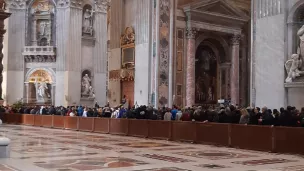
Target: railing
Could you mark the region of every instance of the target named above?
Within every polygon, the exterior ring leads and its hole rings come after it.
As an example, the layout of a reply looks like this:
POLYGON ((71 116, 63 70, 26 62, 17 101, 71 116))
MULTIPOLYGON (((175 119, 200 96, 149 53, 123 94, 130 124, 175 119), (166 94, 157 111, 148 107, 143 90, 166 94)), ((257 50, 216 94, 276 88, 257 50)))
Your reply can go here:
POLYGON ((56 62, 56 48, 53 46, 25 46, 22 54, 24 57, 25 62, 56 62))
POLYGON ((134 136, 139 137, 161 139, 176 141, 186 141, 195 143, 212 144, 246 149, 253 150, 257 150, 271 152, 304 154, 304 128, 279 127, 265 126, 244 125, 209 123, 192 122, 164 121, 145 120, 125 119, 95 118, 73 117, 42 115, 0 114, 0 117, 4 123, 13 124, 19 124, 42 127, 52 128, 67 129, 90 132, 101 133, 106 133, 118 135, 134 136))

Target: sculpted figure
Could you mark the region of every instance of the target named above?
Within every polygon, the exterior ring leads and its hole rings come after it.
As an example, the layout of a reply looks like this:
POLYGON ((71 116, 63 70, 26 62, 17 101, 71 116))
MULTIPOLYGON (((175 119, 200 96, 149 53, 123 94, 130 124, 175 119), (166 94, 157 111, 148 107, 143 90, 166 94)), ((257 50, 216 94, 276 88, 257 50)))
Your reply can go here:
POLYGON ((286 70, 288 75, 285 81, 288 83, 291 83, 295 78, 301 76, 299 75, 304 74, 302 73, 304 72, 299 70, 302 65, 302 61, 299 57, 299 54, 293 54, 290 58, 290 59, 286 61, 285 66, 286 70))
MULTIPOLYGON (((299 45, 297 53, 300 55, 301 60, 303 60, 304 56, 304 25, 298 30, 297 35, 299 36, 300 40, 300 45, 299 45)), ((302 65, 301 68, 302 69, 304 69, 302 65)))
POLYGON ((90 33, 88 34, 93 35, 93 10, 87 9, 86 9, 83 15, 83 32, 86 33, 90 33))
POLYGON ((46 23, 45 22, 41 22, 40 25, 40 31, 39 29, 40 36, 44 36, 45 35, 46 23))
POLYGON ((82 80, 82 84, 83 90, 82 94, 85 95, 90 95, 90 86, 92 90, 93 88, 91 86, 91 78, 87 75, 89 74, 85 74, 85 75, 82 80))
POLYGON ((124 44, 127 44, 134 43, 135 39, 135 35, 133 29, 130 27, 128 27, 125 32, 125 35, 124 35, 122 40, 124 44))

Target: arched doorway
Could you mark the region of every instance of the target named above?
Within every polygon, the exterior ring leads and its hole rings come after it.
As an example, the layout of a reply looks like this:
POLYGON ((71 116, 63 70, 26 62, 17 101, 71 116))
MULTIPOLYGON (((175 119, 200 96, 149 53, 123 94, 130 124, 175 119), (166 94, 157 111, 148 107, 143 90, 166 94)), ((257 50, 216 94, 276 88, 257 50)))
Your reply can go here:
POLYGON ((45 69, 35 69, 28 72, 28 73, 26 77, 27 82, 26 83, 26 99, 27 103, 34 104, 51 104, 53 103, 54 93, 54 87, 52 86, 54 82, 54 75, 49 71, 45 69))
POLYGON ((211 38, 207 38, 200 43, 197 47, 196 53, 195 74, 195 104, 200 105, 216 104, 218 99, 223 96, 223 92, 221 91, 223 82, 226 82, 225 78, 221 79, 222 72, 221 71, 221 63, 225 61, 226 57, 225 51, 222 45, 216 40, 211 38))

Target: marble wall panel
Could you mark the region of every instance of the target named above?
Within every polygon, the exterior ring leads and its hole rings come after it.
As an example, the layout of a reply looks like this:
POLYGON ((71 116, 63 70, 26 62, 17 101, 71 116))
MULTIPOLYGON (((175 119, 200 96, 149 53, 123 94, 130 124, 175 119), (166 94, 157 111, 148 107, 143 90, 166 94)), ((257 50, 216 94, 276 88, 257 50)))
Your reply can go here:
POLYGON ((257 20, 256 24, 256 28, 255 67, 255 72, 254 70, 255 78, 256 100, 256 106, 267 106, 271 108, 276 108, 284 106, 285 91, 284 84, 285 74, 284 65, 285 61, 284 50, 284 19, 284 14, 274 16, 262 18, 257 20))

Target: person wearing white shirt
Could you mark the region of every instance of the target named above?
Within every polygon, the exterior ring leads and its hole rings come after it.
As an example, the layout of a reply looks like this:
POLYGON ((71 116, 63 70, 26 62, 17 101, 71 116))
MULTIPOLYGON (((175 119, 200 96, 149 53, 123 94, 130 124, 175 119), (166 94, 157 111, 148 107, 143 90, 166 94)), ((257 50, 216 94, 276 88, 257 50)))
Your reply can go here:
POLYGON ((87 117, 87 113, 88 111, 86 107, 85 107, 82 117, 87 117))

